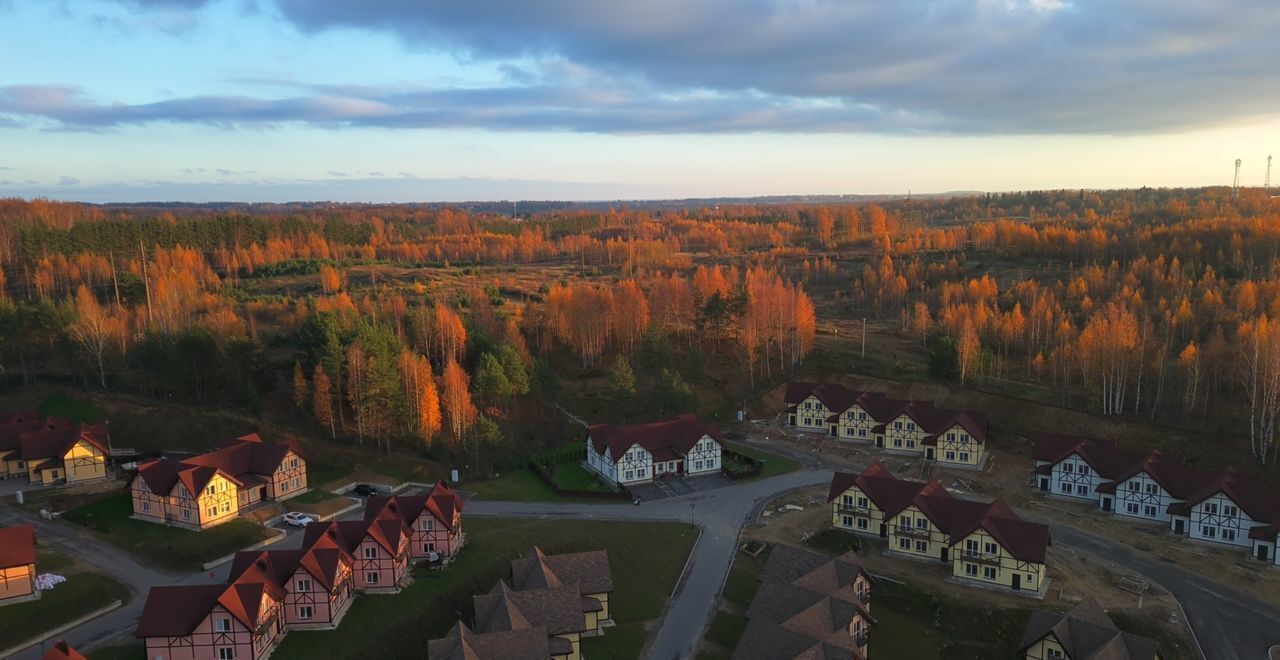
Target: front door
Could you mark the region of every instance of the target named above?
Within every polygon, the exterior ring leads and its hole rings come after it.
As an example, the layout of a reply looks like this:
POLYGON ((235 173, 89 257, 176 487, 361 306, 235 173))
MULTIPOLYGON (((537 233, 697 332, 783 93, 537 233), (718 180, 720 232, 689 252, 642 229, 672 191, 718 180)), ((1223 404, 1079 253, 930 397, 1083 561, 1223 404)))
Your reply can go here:
POLYGON ((267 486, 262 486, 259 493, 259 497, 262 501, 267 499, 267 486))
POLYGON ((948 547, 942 547, 940 553, 940 560, 944 563, 948 561, 948 547))
POLYGON ((1102 508, 1104 512, 1110 512, 1112 509, 1112 498, 1108 497, 1104 497, 1102 500, 1102 508))
POLYGON ((1015 591, 1019 591, 1021 584, 1021 574, 1017 573, 1013 573, 1012 576, 1011 588, 1015 591))
POLYGON ((1180 534, 1184 534, 1184 521, 1180 519, 1174 521, 1174 529, 1175 533, 1180 534))
POLYGON ((1268 546, 1260 544, 1257 549, 1257 559, 1266 562, 1269 558, 1269 550, 1268 546))
POLYGON ((887 530, 886 525, 882 522, 879 527, 879 536, 882 538, 887 538, 887 530))
POLYGON ((789 418, 789 423, 792 427, 796 425, 796 416, 794 415, 790 415, 789 418))
POLYGON ((1042 477, 1040 480, 1040 490, 1047 492, 1049 489, 1049 479, 1046 477, 1042 477))
POLYGON ((927 460, 928 459, 932 460, 934 457, 934 449, 932 448, 926 448, 925 456, 927 460))

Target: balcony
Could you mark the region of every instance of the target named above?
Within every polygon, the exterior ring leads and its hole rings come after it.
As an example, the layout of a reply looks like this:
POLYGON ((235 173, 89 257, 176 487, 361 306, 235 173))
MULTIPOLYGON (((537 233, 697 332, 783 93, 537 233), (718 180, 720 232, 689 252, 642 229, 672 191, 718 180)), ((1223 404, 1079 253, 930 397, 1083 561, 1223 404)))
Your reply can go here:
POLYGON ((893 533, 898 536, 928 540, 930 537, 930 533, 928 529, 902 527, 901 526, 893 528, 893 533))
POLYGON ((996 566, 1000 565, 1000 559, 999 555, 985 554, 987 553, 966 551, 960 554, 960 558, 965 561, 996 566))
POLYGON ((849 504, 848 505, 841 503, 838 510, 842 513, 865 516, 869 516, 871 511, 869 506, 860 506, 849 504))

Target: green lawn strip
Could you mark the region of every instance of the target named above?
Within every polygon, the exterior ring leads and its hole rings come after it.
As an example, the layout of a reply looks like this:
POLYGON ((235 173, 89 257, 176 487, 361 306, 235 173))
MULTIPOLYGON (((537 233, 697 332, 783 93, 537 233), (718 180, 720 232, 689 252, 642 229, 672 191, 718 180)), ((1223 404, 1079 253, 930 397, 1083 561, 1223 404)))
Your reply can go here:
POLYGON ((567 463, 555 465, 554 480, 560 488, 566 490, 579 490, 588 491, 611 492, 595 475, 589 472, 578 463, 567 463))
POLYGON ((124 601, 129 598, 129 590, 123 583, 108 575, 87 571, 66 574, 67 580, 50 590, 44 591, 39 599, 6 606, 0 609, 0 640, 8 640, 15 643, 35 636, 42 632, 61 626, 117 600, 124 601))
POLYGON ((69 566, 72 566, 75 562, 73 559, 61 553, 40 547, 37 547, 36 556, 36 567, 38 573, 57 573, 69 566))
POLYGON ((312 488, 311 490, 295 497, 290 498, 285 502, 296 504, 315 504, 329 500, 335 499, 339 496, 327 491, 316 488, 312 488))
POLYGON ((722 593, 724 600, 746 611, 759 588, 759 576, 767 560, 769 552, 765 551, 758 558, 740 551, 736 554, 722 593))
POLYGON ((856 552, 860 549, 860 540, 852 533, 837 529, 829 528, 817 533, 805 540, 805 544, 831 554, 840 555, 852 550, 856 552))
POLYGON ((872 589, 871 613, 877 622, 871 632, 870 651, 877 656, 896 658, 947 658, 951 660, 988 660, 992 658, 1012 657, 1024 631, 1031 610, 1027 608, 993 607, 972 599, 962 600, 954 597, 928 593, 916 585, 879 580, 872 589))
POLYGON ((201 531, 195 531, 133 519, 131 497, 126 493, 120 493, 90 503, 67 512, 62 516, 65 521, 87 527, 106 540, 159 567, 179 571, 200 570, 203 563, 227 555, 268 538, 268 529, 247 520, 238 519, 201 531))
POLYGON ((130 643, 123 643, 101 648, 85 654, 89 660, 146 660, 146 652, 145 645, 139 642, 132 642, 130 643))
POLYGON ((79 400, 64 393, 60 392, 49 395, 40 405, 38 411, 41 416, 69 419, 74 423, 86 423, 95 424, 105 419, 105 414, 102 409, 92 402, 79 400))
POLYGON ((592 660, 638 660, 649 633, 645 622, 627 622, 606 629, 604 636, 581 638, 581 649, 583 656, 592 660))
POLYGON ((748 622, 746 616, 739 614, 732 614, 722 610, 717 612, 706 632, 705 638, 727 649, 732 649, 736 647, 747 627, 748 622))
POLYGON ((463 481, 457 488, 475 492, 478 499, 497 501, 570 501, 578 503, 606 503, 610 504, 625 503, 625 500, 605 498, 598 499, 588 498, 566 498, 559 495, 537 475, 529 469, 518 469, 503 474, 497 478, 481 481, 463 481))
MULTIPOLYGON (((610 599, 611 613, 618 626, 608 629, 601 639, 591 641, 592 649, 613 649, 616 657, 637 658, 646 635, 645 626, 661 614, 697 535, 686 525, 670 523, 625 523, 476 517, 466 520, 468 542, 456 561, 442 571, 416 570, 414 583, 397 595, 364 595, 357 598, 337 631, 293 631, 272 656, 278 660, 321 657, 362 658, 420 658, 428 640, 443 636, 460 617, 471 620, 473 595, 487 592, 509 572, 509 562, 536 544, 551 554, 604 548, 609 551, 615 589, 610 599), (655 546, 665 549, 660 553, 650 551, 655 546)), ((602 651, 590 657, 610 657, 602 651)))
POLYGON ((1120 630, 1154 639, 1159 643, 1162 657, 1168 660, 1195 660, 1198 656, 1193 641, 1188 638, 1184 627, 1180 626, 1176 629, 1167 624, 1166 612, 1159 613, 1145 610, 1110 610, 1109 615, 1120 630))
POLYGON ((726 446, 731 450, 748 457, 764 461, 761 475, 752 479, 761 479, 789 473, 798 470, 800 466, 797 462, 785 457, 731 442, 726 442, 726 446))

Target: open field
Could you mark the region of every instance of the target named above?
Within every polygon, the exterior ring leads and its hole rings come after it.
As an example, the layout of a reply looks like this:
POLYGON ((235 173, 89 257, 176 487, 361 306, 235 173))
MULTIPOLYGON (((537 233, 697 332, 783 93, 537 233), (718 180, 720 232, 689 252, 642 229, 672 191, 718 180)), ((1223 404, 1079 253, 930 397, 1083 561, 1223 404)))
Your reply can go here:
POLYGON ((126 550, 150 564, 176 571, 199 571, 203 563, 221 557, 268 538, 269 534, 266 528, 243 519, 237 519, 199 532, 132 519, 132 501, 127 493, 117 493, 67 511, 62 520, 86 527, 105 540, 126 550))
POLYGON ((62 625, 117 600, 124 602, 131 598, 128 587, 114 578, 68 556, 49 550, 37 549, 37 570, 41 573, 54 573, 66 577, 67 581, 50 590, 44 591, 38 600, 0 607, 0 646, 5 647, 62 625))
POLYGON ((537 545, 549 553, 608 549, 615 587, 609 605, 617 626, 606 630, 605 636, 583 640, 583 652, 593 658, 637 658, 650 628, 659 617, 696 537, 687 525, 670 524, 475 518, 467 520, 467 544, 456 561, 443 571, 415 570, 415 582, 399 594, 358 596, 337 631, 292 631, 272 657, 277 659, 331 657, 358 659, 421 658, 427 640, 444 635, 461 614, 470 620, 473 595, 486 592, 509 571, 509 561, 537 545), (663 547, 664 553, 650 552, 652 547, 663 547))

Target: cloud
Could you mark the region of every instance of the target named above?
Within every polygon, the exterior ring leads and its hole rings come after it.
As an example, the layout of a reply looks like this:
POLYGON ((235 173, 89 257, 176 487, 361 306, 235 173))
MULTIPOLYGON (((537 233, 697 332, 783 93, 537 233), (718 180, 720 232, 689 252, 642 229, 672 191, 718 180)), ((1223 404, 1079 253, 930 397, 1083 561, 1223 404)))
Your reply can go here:
MULTIPOLYGON (((222 123, 297 121, 335 126, 454 127, 602 132, 664 132, 835 131, 991 133, 1143 133, 1187 129, 1276 114, 1280 95, 1270 63, 1280 57, 1280 4, 1272 0, 1129 0, 938 0, 931 2, 885 2, 881 0, 600 0, 423 2, 419 0, 262 0, 244 12, 265 20, 283 20, 304 32, 358 29, 398 36, 410 49, 451 53, 464 62, 494 62, 504 84, 490 89, 407 90, 405 94, 332 92, 294 98, 204 97, 116 108, 83 108, 84 117, 57 120, 82 128, 151 121, 222 123), (186 107, 208 101, 213 108, 186 107)), ((211 0, 116 0, 138 10, 195 12, 211 0)))
POLYGON ((59 178, 57 185, 65 187, 70 186, 78 186, 81 182, 80 180, 74 177, 64 175, 59 178))

